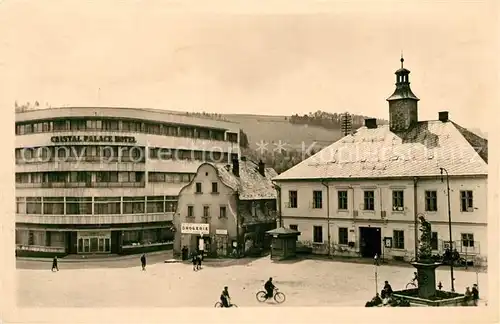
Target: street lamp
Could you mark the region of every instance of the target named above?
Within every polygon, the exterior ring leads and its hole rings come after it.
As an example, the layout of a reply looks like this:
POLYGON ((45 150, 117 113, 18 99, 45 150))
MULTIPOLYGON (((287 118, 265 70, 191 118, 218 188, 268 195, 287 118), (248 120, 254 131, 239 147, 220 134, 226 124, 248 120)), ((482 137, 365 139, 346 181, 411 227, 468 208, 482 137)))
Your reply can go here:
POLYGON ((377 296, 378 290, 378 273, 377 269, 378 265, 377 255, 376 254, 374 258, 375 272, 375 280, 376 294, 377 296))
POLYGON ((451 211, 450 201, 450 197, 449 176, 448 171, 444 168, 440 168, 441 178, 441 182, 444 182, 443 173, 446 173, 447 190, 448 210, 448 216, 449 238, 449 243, 450 253, 450 264, 451 286, 451 291, 455 293, 454 284, 454 273, 453 262, 454 264, 452 246, 453 248, 452 233, 451 211))

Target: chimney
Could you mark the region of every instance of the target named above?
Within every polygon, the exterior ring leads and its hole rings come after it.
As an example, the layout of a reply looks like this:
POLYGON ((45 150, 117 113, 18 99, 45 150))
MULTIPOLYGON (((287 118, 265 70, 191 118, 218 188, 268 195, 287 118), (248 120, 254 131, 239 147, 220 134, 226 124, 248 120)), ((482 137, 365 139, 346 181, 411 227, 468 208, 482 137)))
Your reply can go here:
POLYGON ((377 127, 377 120, 374 118, 369 118, 365 119, 365 126, 369 129, 376 129, 377 127))
POLYGON ((233 174, 237 177, 239 177, 239 163, 238 159, 233 159, 232 161, 233 167, 232 165, 232 170, 233 174))
POLYGON ((445 122, 449 121, 449 115, 448 111, 441 111, 443 112, 439 112, 439 119, 441 122, 445 122))
POLYGON ((258 170, 260 174, 264 177, 265 177, 265 163, 261 160, 260 159, 258 166, 258 170))

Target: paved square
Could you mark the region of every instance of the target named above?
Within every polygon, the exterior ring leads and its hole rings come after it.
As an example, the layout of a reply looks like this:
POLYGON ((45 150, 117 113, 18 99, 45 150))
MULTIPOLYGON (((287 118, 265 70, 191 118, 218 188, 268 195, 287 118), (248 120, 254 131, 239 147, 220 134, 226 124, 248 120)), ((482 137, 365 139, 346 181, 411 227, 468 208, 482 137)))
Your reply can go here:
MULTIPOLYGON (((195 272, 189 264, 170 264, 160 263, 149 265, 146 271, 141 271, 139 266, 124 268, 64 269, 65 263, 60 263, 61 272, 51 273, 49 262, 46 270, 17 269, 18 297, 18 305, 33 307, 213 307, 223 288, 227 284, 233 302, 240 307, 262 306, 271 307, 281 307, 270 302, 261 305, 254 296, 261 289, 265 281, 272 275, 276 285, 286 296, 283 306, 362 306, 375 294, 374 265, 315 260, 304 260, 292 263, 274 263, 266 256, 243 265, 222 266, 216 263, 206 264, 202 270, 195 272)), ((380 266, 378 270, 378 288, 380 292, 384 280, 389 280, 394 290, 402 289, 411 278, 414 271, 412 267, 380 266)), ((455 271, 456 291, 464 292, 466 286, 472 286, 476 281, 476 273, 472 271, 455 271)), ((487 273, 478 273, 481 299, 486 299, 488 291, 487 273)), ((450 288, 450 277, 448 267, 437 271, 437 281, 442 281, 445 290, 450 288)))

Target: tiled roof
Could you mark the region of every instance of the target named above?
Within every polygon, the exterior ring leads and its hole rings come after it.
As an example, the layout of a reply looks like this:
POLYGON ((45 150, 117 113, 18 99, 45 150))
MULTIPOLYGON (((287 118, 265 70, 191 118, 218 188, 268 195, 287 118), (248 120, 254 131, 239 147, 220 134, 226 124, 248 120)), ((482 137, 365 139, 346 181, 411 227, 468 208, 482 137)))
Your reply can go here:
POLYGON ((300 232, 289 228, 281 227, 279 228, 275 228, 277 229, 270 230, 265 233, 267 233, 271 235, 276 234, 300 234, 300 232))
POLYGON ((242 200, 276 199, 277 195, 273 184, 272 179, 278 175, 274 169, 269 167, 265 168, 265 177, 260 174, 258 170, 258 164, 248 160, 246 161, 239 161, 239 177, 236 177, 232 172, 231 168, 227 168, 224 166, 218 166, 218 173, 223 182, 235 190, 239 190, 239 198, 242 200))
POLYGON ((274 180, 337 178, 375 178, 417 176, 435 176, 440 175, 440 167, 445 168, 450 175, 487 175, 487 141, 452 122, 430 121, 423 121, 404 133, 392 133, 387 124, 374 129, 362 127, 353 134, 343 138, 276 177, 274 180))

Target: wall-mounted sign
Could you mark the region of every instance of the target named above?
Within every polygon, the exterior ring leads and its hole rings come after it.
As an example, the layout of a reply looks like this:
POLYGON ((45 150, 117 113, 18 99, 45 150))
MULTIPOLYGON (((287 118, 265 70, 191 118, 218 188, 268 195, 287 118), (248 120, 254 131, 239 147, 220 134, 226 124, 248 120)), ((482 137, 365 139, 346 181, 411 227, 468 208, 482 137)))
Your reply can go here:
POLYGON ((229 232, 225 229, 216 229, 216 234, 219 235, 227 235, 228 233, 229 232))
POLYGON ((64 143, 87 142, 94 142, 99 143, 103 142, 110 143, 136 143, 135 137, 131 136, 112 136, 90 135, 83 135, 85 136, 77 135, 71 135, 67 136, 51 136, 51 143, 64 143))
POLYGON ((201 235, 205 234, 208 235, 209 233, 209 224, 203 223, 181 223, 181 233, 184 234, 194 234, 201 235))
POLYGON ((384 244, 385 248, 392 248, 392 237, 384 237, 384 244))

